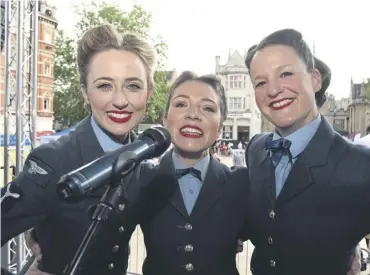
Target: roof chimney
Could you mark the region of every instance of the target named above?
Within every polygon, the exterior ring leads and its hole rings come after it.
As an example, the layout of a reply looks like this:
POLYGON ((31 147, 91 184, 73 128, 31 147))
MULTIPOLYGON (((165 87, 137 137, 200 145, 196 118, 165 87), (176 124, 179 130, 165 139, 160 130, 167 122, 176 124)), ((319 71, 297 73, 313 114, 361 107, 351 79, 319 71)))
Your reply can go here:
POLYGON ((216 63, 216 67, 219 67, 220 65, 220 56, 216 56, 215 59, 216 63))

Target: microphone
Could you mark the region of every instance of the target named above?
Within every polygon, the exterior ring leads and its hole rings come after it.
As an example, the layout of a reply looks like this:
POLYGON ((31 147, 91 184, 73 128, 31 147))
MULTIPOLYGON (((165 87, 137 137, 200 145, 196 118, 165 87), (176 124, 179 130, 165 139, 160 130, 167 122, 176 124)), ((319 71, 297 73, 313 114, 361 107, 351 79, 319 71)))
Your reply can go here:
POLYGON ((128 174, 141 162, 144 160, 158 157, 164 153, 171 143, 171 137, 168 131, 162 127, 155 127, 147 129, 141 133, 135 141, 103 156, 61 177, 56 187, 57 194, 61 200, 72 202, 78 202, 92 190, 103 186, 118 173, 128 174))

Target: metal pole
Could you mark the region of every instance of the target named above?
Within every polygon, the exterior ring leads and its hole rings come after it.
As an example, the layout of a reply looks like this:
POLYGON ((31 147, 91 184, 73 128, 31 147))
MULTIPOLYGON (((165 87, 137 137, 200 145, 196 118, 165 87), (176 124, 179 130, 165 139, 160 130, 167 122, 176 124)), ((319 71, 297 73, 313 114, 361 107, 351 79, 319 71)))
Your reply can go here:
POLYGON ((7 184, 9 181, 9 159, 8 152, 9 148, 8 143, 9 127, 8 129, 9 122, 9 118, 8 114, 9 110, 11 97, 10 98, 11 88, 10 78, 11 70, 11 60, 12 62, 11 53, 11 2, 6 0, 5 5, 5 52, 6 56, 5 75, 5 83, 4 106, 4 184, 7 184))
MULTIPOLYGON (((17 10, 18 19, 17 34, 17 73, 16 108, 16 173, 17 175, 21 172, 23 167, 24 150, 24 125, 23 106, 24 84, 23 77, 24 49, 24 37, 23 33, 24 23, 24 13, 25 1, 18 1, 17 10)), ((24 248, 23 235, 17 236, 17 272, 20 272, 21 268, 23 264, 24 252, 24 248)))
POLYGON ((32 60, 33 58, 32 79, 32 111, 30 115, 31 117, 32 132, 31 134, 32 148, 36 148, 37 128, 36 130, 37 110, 37 102, 38 80, 38 38, 39 34, 38 29, 38 19, 39 15, 38 6, 38 0, 33 0, 33 34, 32 38, 33 50, 33 55, 32 60))
MULTIPOLYGON (((31 134, 30 138, 34 146, 36 141, 37 84, 38 42, 38 0, 1 0, 6 6, 5 35, 6 41, 5 45, 6 57, 5 76, 6 86, 5 90, 4 119, 4 183, 11 181, 9 171, 16 163, 15 170, 15 175, 18 175, 23 168, 24 162, 24 151, 26 144, 26 127, 31 134), (12 158, 10 144, 15 141, 9 139, 11 135, 16 137, 16 150, 15 159, 12 158)), ((22 235, 12 239, 8 243, 2 250, 3 254, 2 261, 3 266, 7 265, 12 272, 20 271, 29 253, 22 235)))
MULTIPOLYGON (((5 8, 5 23, 4 21, 5 29, 4 27, 5 35, 5 39, 4 43, 5 47, 5 80, 4 103, 4 173, 3 177, 5 186, 9 181, 9 169, 8 140, 9 130, 8 126, 9 122, 8 111, 10 99, 11 85, 10 86, 11 60, 11 26, 10 26, 12 10, 11 9, 11 2, 6 0, 4 4, 5 8)), ((9 242, 1 249, 2 255, 1 259, 2 265, 8 267, 10 263, 10 255, 9 242)))
MULTIPOLYGON (((26 127, 32 134, 36 134, 36 130, 32 131, 30 123, 31 119, 33 129, 36 129, 37 94, 37 84, 38 16, 38 0, 11 0, 1 1, 6 6, 5 34, 5 51, 6 55, 5 78, 5 91, 4 95, 5 99, 4 110, 4 183, 10 182, 10 168, 16 164, 15 171, 16 176, 23 169, 26 132, 26 127), (12 158, 10 144, 16 141, 16 150, 15 159, 12 158), (10 140, 9 136, 14 136, 17 138, 10 140)), ((7 245, 2 249, 2 266, 8 266, 12 272, 16 271, 20 271, 28 253, 24 240, 23 234, 9 241, 7 245)), ((31 137, 32 142, 35 143, 35 138, 31 137)))
POLYGON ((23 107, 23 103, 24 83, 22 75, 23 70, 24 52, 24 39, 23 35, 24 13, 24 1, 18 1, 17 13, 18 13, 17 39, 17 70, 16 101, 16 174, 18 175, 22 170, 23 162, 23 158, 22 154, 24 138, 24 128, 23 130, 24 123, 24 119, 22 111, 23 107))

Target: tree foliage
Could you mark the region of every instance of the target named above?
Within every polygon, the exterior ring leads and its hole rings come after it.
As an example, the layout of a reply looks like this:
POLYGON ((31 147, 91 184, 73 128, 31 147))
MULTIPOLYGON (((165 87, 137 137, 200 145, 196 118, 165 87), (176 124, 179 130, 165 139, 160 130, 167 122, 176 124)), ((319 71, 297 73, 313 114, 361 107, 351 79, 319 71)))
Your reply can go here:
MULTIPOLYGON (((95 2, 89 2, 88 6, 85 1, 81 6, 75 5, 75 12, 80 18, 75 27, 75 37, 68 37, 61 31, 57 32, 55 44, 55 55, 54 76, 55 80, 54 91, 54 111, 55 121, 59 123, 62 127, 69 127, 75 124, 81 120, 88 114, 88 110, 85 105, 80 89, 79 75, 76 60, 76 47, 78 39, 89 29, 103 24, 112 24, 121 32, 131 32, 139 35, 147 39, 156 48, 158 60, 157 68, 161 69, 166 58, 167 47, 160 36, 154 37, 150 36, 150 30, 152 18, 150 13, 146 12, 141 6, 135 6, 128 12, 121 9, 118 5, 104 2, 99 4, 95 2)), ((159 123, 161 111, 164 107, 166 102, 167 80, 162 74, 157 74, 155 79, 156 83, 156 88, 148 105, 148 110, 145 122, 159 123)))
POLYGON ((58 31, 55 43, 54 84, 54 118, 59 124, 65 127, 71 126, 80 120, 88 114, 87 110, 84 106, 84 101, 80 89, 79 77, 78 72, 75 53, 75 42, 73 39, 65 37, 63 31, 58 31))
POLYGON ((154 90, 150 100, 149 100, 145 119, 144 119, 143 123, 152 124, 156 124, 161 123, 161 121, 167 101, 168 97, 168 91, 169 87, 167 77, 167 71, 157 71, 154 77, 155 84, 156 86, 154 90))

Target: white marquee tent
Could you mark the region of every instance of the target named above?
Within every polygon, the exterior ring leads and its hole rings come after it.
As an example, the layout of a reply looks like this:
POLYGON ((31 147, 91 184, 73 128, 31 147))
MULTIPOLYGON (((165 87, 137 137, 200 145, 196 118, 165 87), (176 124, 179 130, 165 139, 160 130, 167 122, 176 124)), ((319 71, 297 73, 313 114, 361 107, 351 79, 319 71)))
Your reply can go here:
POLYGON ((75 129, 75 127, 71 127, 71 128, 66 129, 55 133, 50 135, 40 136, 40 145, 43 144, 47 143, 51 141, 56 140, 62 136, 66 134, 75 129))

